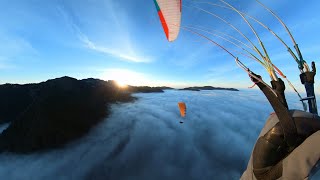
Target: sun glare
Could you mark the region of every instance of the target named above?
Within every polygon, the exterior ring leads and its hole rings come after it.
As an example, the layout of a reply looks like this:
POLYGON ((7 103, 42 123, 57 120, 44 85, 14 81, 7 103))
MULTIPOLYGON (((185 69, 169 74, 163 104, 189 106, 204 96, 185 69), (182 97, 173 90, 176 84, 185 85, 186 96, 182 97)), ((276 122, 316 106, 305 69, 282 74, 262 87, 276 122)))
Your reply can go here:
POLYGON ((118 80, 116 80, 117 85, 121 88, 123 88, 127 87, 127 84, 118 80))
POLYGON ((115 80, 117 83, 119 87, 123 88, 127 86, 128 85, 139 86, 146 85, 150 84, 147 82, 149 82, 144 74, 140 73, 125 69, 107 69, 104 73, 103 75, 103 79, 108 80, 115 80))

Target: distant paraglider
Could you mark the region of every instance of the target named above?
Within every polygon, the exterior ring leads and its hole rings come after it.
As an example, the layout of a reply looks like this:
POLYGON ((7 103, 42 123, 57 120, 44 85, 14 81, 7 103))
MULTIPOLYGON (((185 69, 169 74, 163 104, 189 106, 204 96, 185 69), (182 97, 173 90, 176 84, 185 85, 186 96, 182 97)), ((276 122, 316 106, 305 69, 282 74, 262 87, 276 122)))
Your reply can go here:
MULTIPOLYGON (((178 105, 181 117, 183 117, 183 119, 186 115, 186 104, 183 102, 179 102, 178 105)), ((180 119, 180 123, 183 123, 182 119, 181 121, 180 119)))

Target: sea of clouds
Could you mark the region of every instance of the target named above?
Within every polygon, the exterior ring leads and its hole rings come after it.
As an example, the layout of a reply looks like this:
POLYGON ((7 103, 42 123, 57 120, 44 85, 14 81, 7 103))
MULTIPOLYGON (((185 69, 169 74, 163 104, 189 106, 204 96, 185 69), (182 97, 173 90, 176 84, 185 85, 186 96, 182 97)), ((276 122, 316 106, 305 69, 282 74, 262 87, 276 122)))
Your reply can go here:
MULTIPOLYGON (((26 155, 18 155, 7 153, 0 154, 0 179, 44 179, 48 180, 65 179, 92 179, 129 180, 133 179, 146 180, 180 179, 189 180, 238 179, 246 168, 252 149, 259 133, 268 117, 273 110, 262 93, 258 90, 224 91, 202 91, 198 92, 188 91, 168 90, 164 93, 134 94, 138 99, 134 103, 116 104, 112 106, 112 112, 110 116, 91 130, 88 135, 57 150, 26 155), (187 114, 185 118, 180 117, 177 103, 181 101, 185 102, 187 106, 187 114), (182 119, 184 123, 179 123, 182 119)), ((303 109, 295 94, 288 94, 287 98, 290 109, 303 109)), ((2 126, 0 131, 6 127, 2 126)))

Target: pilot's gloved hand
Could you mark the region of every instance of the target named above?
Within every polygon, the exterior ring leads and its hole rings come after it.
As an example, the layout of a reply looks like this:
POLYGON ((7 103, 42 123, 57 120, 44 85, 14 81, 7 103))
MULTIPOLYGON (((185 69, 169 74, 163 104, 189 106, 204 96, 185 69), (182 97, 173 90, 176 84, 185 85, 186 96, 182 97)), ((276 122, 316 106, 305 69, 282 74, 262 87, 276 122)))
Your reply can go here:
POLYGON ((273 179, 288 180, 301 180, 310 179, 317 171, 319 167, 320 151, 320 117, 315 115, 301 111, 296 110, 294 111, 290 111, 297 127, 298 135, 297 139, 302 137, 303 139, 302 143, 289 153, 284 151, 282 145, 283 136, 281 134, 281 130, 279 127, 279 121, 276 114, 272 114, 268 119, 260 134, 257 142, 262 139, 264 144, 263 148, 255 147, 251 156, 246 171, 242 174, 241 180, 273 179), (277 151, 270 151, 273 147, 277 151), (283 156, 279 159, 278 155, 283 156))

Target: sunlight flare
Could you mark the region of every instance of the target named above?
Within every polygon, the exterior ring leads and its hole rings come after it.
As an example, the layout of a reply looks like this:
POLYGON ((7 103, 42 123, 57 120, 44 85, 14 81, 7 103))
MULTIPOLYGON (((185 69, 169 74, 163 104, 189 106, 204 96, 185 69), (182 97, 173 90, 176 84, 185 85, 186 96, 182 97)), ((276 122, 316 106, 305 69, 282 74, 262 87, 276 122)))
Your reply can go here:
POLYGON ((146 85, 150 84, 150 82, 145 74, 140 73, 126 69, 108 69, 104 71, 102 76, 104 80, 115 80, 119 86, 120 87, 126 87, 127 85, 140 86, 146 85))

